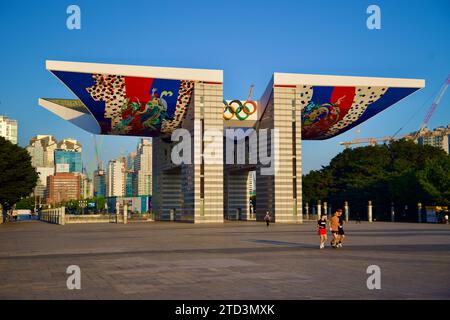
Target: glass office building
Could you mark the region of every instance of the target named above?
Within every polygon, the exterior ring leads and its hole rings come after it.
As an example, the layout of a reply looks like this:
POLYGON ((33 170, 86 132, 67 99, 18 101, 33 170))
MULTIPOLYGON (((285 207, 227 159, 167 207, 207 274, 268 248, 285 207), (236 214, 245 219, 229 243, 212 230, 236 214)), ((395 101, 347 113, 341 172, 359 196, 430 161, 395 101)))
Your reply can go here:
POLYGON ((82 173, 82 158, 80 152, 65 150, 61 150, 57 149, 54 153, 54 157, 55 165, 56 172, 82 173))
POLYGON ((97 197, 106 197, 106 173, 103 169, 98 169, 94 171, 94 177, 93 181, 94 185, 94 196, 97 197))

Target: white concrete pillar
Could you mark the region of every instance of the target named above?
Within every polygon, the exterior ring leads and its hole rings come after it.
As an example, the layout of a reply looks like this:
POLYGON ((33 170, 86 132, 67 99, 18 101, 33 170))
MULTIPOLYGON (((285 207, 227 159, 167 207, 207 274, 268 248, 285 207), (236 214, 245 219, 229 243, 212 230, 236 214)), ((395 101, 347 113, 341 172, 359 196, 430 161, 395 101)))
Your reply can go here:
POLYGON ((309 203, 307 202, 305 206, 306 219, 309 220, 309 203))
POLYGON ((267 210, 271 212, 276 223, 301 223, 303 214, 302 195, 302 183, 301 122, 302 100, 300 96, 303 92, 303 89, 279 87, 274 87, 272 94, 258 123, 258 142, 259 148, 266 143, 269 154, 273 155, 275 174, 264 175, 262 170, 265 166, 258 161, 257 180, 257 217, 262 220, 267 210), (265 132, 266 128, 270 131, 265 132))
POLYGON ((123 223, 126 224, 127 224, 128 212, 128 205, 126 201, 125 200, 123 207, 123 223))
POLYGON ((61 209, 60 207, 60 223, 61 225, 65 225, 65 208, 64 205, 61 209))
POLYGON ((372 220, 372 201, 369 201, 368 204, 368 222, 370 222, 371 224, 372 220))
POLYGON ((419 201, 418 206, 418 222, 421 223, 422 221, 422 205, 419 201))
POLYGON ((323 204, 323 208, 324 214, 328 216, 328 211, 327 202, 324 202, 323 204))
POLYGON ((395 210, 394 203, 391 203, 391 222, 395 222, 395 210))
POLYGON ((317 207, 317 218, 318 220, 321 216, 322 211, 320 210, 322 210, 321 207, 321 200, 318 200, 317 207))
POLYGON ((345 218, 346 222, 350 221, 349 220, 350 211, 349 210, 349 206, 347 201, 346 200, 344 204, 345 218))
POLYGON ((120 204, 118 200, 116 198, 116 223, 119 223, 120 211, 120 204))

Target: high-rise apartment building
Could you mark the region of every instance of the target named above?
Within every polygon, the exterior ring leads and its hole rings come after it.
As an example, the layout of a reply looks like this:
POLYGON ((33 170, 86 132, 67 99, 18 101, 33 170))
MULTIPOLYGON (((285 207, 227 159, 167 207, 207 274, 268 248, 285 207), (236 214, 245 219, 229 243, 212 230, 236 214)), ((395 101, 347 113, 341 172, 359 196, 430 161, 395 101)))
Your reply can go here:
POLYGON ((135 180, 135 195, 141 196, 148 195, 152 195, 152 145, 151 140, 147 139, 141 139, 137 147, 136 156, 134 160, 135 180))
POLYGON ((125 196, 126 180, 126 159, 122 157, 114 160, 110 160, 108 164, 106 189, 107 187, 107 197, 118 196, 125 196))
POLYGON ((62 140, 57 144, 57 149, 70 151, 79 152, 81 153, 82 151, 82 145, 76 140, 71 138, 67 138, 62 140))
POLYGON ((50 135, 37 135, 30 140, 29 144, 26 148, 31 157, 32 166, 35 168, 39 175, 39 179, 36 186, 34 190, 34 195, 37 197, 46 198, 47 196, 48 185, 47 184, 49 176, 53 175, 55 170, 54 165, 54 151, 57 146, 57 142, 55 138, 50 135))
POLYGON ((34 195, 38 197, 44 198, 46 196, 45 194, 47 187, 47 185, 48 177, 54 174, 54 168, 50 167, 37 167, 36 170, 39 175, 39 178, 36 186, 34 190, 34 195))
POLYGON ((127 197, 131 197, 135 195, 135 191, 134 184, 135 180, 136 180, 134 171, 131 171, 127 170, 125 180, 126 178, 125 196, 127 197))
POLYGON ((81 175, 74 173, 55 173, 57 174, 48 176, 47 184, 46 203, 54 205, 64 201, 75 200, 79 200, 81 197, 81 175))
POLYGON ((94 195, 93 185, 93 181, 90 179, 86 173, 83 173, 80 175, 81 179, 81 197, 84 199, 88 199, 93 197, 94 195))
POLYGON ((434 146, 440 148, 449 153, 450 139, 450 125, 447 125, 447 127, 443 127, 443 126, 436 128, 432 131, 427 128, 422 131, 417 139, 417 143, 421 145, 429 145, 434 146))
POLYGON ((54 168, 54 152, 57 148, 57 141, 53 136, 49 135, 38 135, 30 140, 29 144, 26 148, 30 155, 32 159, 32 164, 34 168, 41 167, 49 167, 54 168))
POLYGON ((137 175, 135 171, 135 161, 137 154, 137 152, 132 152, 127 156, 126 161, 127 161, 126 166, 126 183, 125 194, 127 197, 131 197, 137 195, 137 175))
POLYGON ((129 170, 134 171, 135 167, 135 161, 137 154, 136 150, 135 152, 130 152, 132 153, 128 154, 126 161, 127 161, 127 170, 129 170))
POLYGON ((17 144, 18 140, 18 124, 16 120, 9 119, 8 117, 4 116, 0 116, 0 136, 5 138, 5 139, 10 141, 14 144, 17 144))

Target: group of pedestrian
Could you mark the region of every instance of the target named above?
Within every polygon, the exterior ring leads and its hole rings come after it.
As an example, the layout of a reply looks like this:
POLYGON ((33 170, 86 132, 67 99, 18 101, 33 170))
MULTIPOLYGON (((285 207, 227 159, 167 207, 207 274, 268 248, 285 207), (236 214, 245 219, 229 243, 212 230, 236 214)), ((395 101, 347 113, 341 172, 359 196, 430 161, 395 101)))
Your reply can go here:
MULTIPOLYGON (((342 215, 342 209, 338 209, 330 220, 329 225, 332 236, 331 244, 332 248, 342 248, 345 237, 344 226, 344 219, 342 215)), ((318 221, 318 234, 320 238, 320 249, 323 249, 327 240, 327 214, 322 214, 318 221)))
MULTIPOLYGON (((332 235, 331 246, 333 248, 339 248, 343 247, 343 243, 345 238, 344 223, 344 218, 342 214, 342 209, 338 209, 334 214, 330 220, 329 225, 330 230, 332 235)), ((320 249, 323 249, 327 240, 327 214, 322 214, 318 221, 318 234, 320 238, 320 249)), ((266 211, 266 214, 264 218, 267 227, 269 227, 272 217, 269 211, 266 211)))

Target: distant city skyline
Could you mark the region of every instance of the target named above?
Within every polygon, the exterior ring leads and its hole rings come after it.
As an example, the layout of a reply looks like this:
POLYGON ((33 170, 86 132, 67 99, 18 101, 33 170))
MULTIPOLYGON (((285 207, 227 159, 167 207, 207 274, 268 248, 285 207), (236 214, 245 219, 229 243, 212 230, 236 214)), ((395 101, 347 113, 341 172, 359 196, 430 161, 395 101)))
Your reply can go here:
MULTIPOLYGON (((102 168, 106 171, 109 161, 113 161, 119 158, 124 157, 128 159, 130 155, 134 154, 136 157, 136 146, 139 146, 140 142, 139 143, 140 139, 152 140, 148 137, 137 138, 131 137, 125 137, 131 140, 136 140, 136 145, 128 151, 121 150, 118 154, 114 156, 110 159, 105 160, 101 157, 102 168)), ((86 170, 89 177, 92 178, 94 173, 97 169, 97 164, 95 156, 95 152, 89 155, 93 159, 86 159, 85 153, 82 153, 82 165, 86 170)), ((427 126, 427 131, 425 132, 433 131, 440 128, 448 128, 450 125, 450 120, 448 123, 440 125, 433 127, 427 126)), ((407 137, 416 132, 417 130, 413 131, 405 132, 395 138, 407 137)), ((307 170, 303 170, 303 174, 307 174, 311 170, 321 169, 319 168, 311 168, 307 170)), ((103 136, 98 135, 97 138, 99 137, 103 138, 104 137, 112 138, 110 137, 116 137, 125 138, 120 136, 103 136)), ((340 147, 336 154, 344 150, 344 147, 340 147)), ((37 134, 33 136, 49 136, 44 134, 37 134)), ((60 140, 69 140, 75 138, 64 138, 60 140)), ((95 149, 94 144, 91 148, 95 149)), ((25 148, 28 144, 24 146, 20 146, 25 148)), ((312 141, 304 141, 307 143, 312 141)), ((101 154, 101 146, 99 151, 101 154)), ((448 152, 446 148, 443 149, 448 152)), ((348 138, 352 140, 352 137, 348 138)))
MULTIPOLYGON (((67 137, 59 139, 53 135, 45 134, 39 134, 39 133, 32 136, 25 145, 21 146, 27 149, 32 157, 32 165, 35 167, 55 167, 55 151, 78 151, 81 155, 85 154, 81 151, 86 151, 78 139, 71 137, 67 137), (35 154, 40 151, 40 154, 35 154)), ((97 171, 97 160, 94 152, 93 159, 87 159, 83 158, 81 162, 81 168, 86 169, 87 173, 91 176, 96 169, 97 171)), ((127 157, 131 154, 136 153, 136 150, 124 152, 122 149, 120 156, 116 157, 127 157)), ((115 160, 115 158, 104 161, 101 159, 103 169, 110 160, 115 160)), ((144 139, 151 142, 151 138, 145 137, 144 139)), ((136 146, 140 144, 138 139, 136 146)), ((81 172, 81 169, 77 169, 77 171, 81 172)))
POLYGON ((152 142, 150 138, 141 138, 135 151, 122 155, 118 158, 109 160, 105 167, 102 162, 95 161, 97 166, 93 171, 86 170, 86 163, 82 163, 83 147, 80 142, 72 138, 65 138, 59 141, 52 135, 37 134, 31 138, 26 148, 31 157, 31 164, 39 174, 39 181, 34 190, 34 196, 46 198, 49 203, 53 203, 68 199, 75 200, 91 198, 95 196, 110 197, 118 197, 152 196, 152 142), (80 186, 77 193, 66 194, 69 187, 73 187, 76 183, 80 186))
MULTIPOLYGON (((4 31, 3 42, 13 49, 0 51, 0 59, 5 76, 1 78, 0 113, 19 122, 18 145, 25 147, 32 136, 39 134, 51 134, 57 139, 68 137, 76 138, 84 146, 83 161, 91 173, 96 165, 92 135, 38 107, 37 98, 43 95, 73 98, 71 94, 45 71, 45 59, 158 66, 223 69, 225 79, 224 98, 246 98, 251 84, 255 85, 253 98, 258 99, 262 94, 272 73, 276 71, 297 73, 414 78, 426 79, 426 87, 367 122, 337 137, 322 141, 303 141, 303 174, 327 164, 342 148, 338 142, 354 139, 358 128, 360 137, 380 137, 394 134, 401 126, 403 135, 416 130, 450 69, 448 33, 450 1, 377 1, 382 17, 381 30, 369 30, 366 25, 368 3, 351 1, 343 3, 331 1, 304 2, 300 1, 279 1, 271 4, 252 1, 202 2, 189 3, 177 2, 158 3, 158 11, 170 13, 170 18, 166 15, 154 15, 149 22, 148 13, 154 11, 154 4, 138 0, 131 6, 121 2, 91 1, 80 0, 76 3, 81 8, 82 22, 81 30, 69 30, 66 26, 66 3, 52 2, 43 7, 40 3, 16 2, 0 2, 0 28, 4 31), (237 7, 240 15, 247 17, 249 23, 241 24, 226 23, 210 12, 219 12, 222 17, 234 16, 237 7), (110 22, 105 33, 105 21, 121 21, 121 24, 110 22), (142 42, 144 34, 152 40, 142 42)), ((99 152, 103 163, 135 150, 139 139, 119 136, 105 136, 99 152)), ((430 122, 429 128, 447 125, 450 118, 450 95, 446 94, 430 122)))

